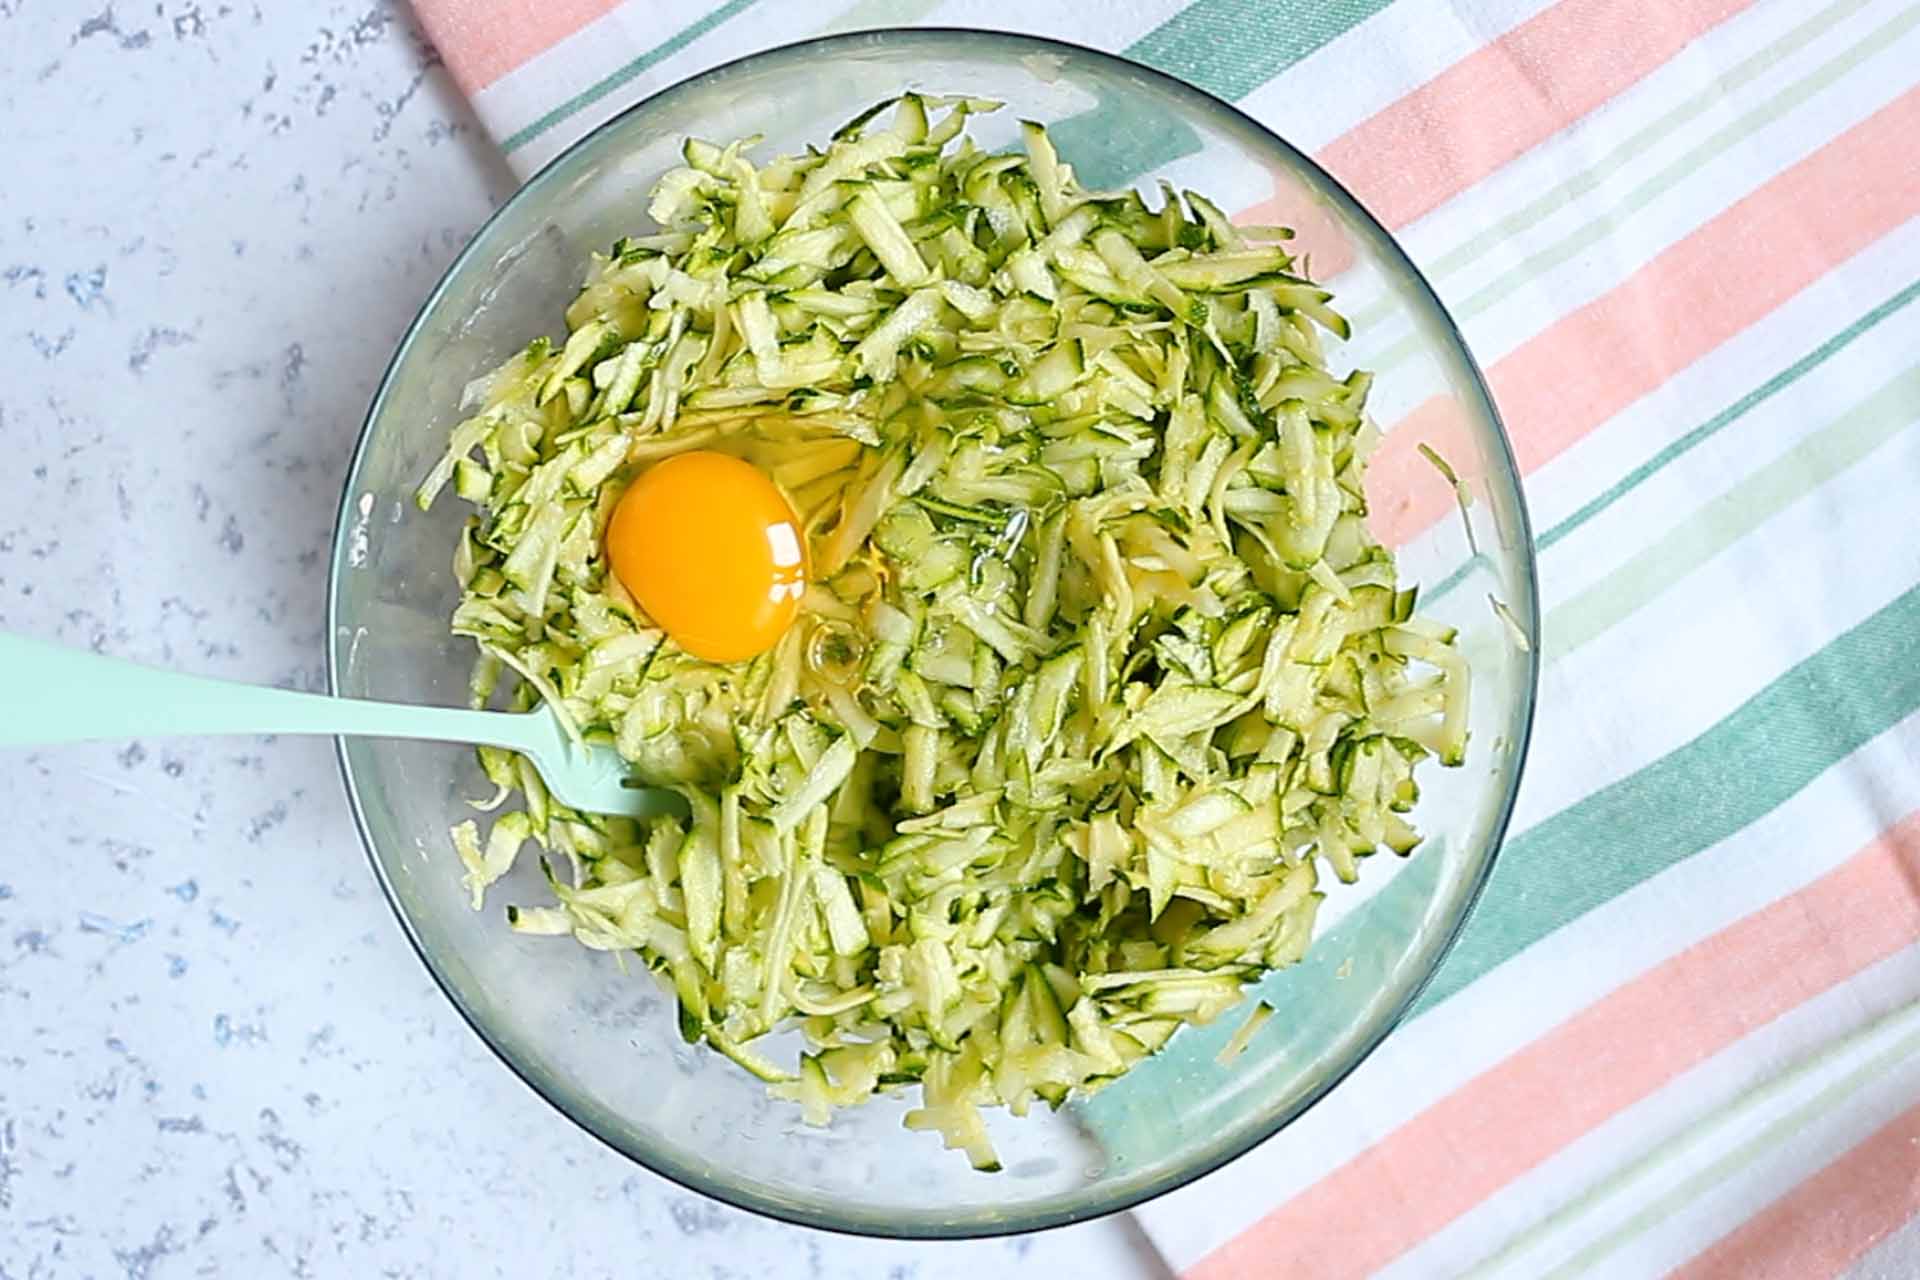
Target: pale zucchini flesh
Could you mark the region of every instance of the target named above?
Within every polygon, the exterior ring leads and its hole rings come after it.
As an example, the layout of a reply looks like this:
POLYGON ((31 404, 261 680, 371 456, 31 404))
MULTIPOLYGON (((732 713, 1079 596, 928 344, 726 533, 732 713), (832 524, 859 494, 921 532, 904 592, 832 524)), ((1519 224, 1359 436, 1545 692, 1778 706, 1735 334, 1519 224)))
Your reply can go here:
MULTIPOLYGON (((815 1124, 879 1091, 917 1085, 923 1096, 906 1121, 994 1168, 980 1107, 1054 1105, 1117 1078, 1184 1025, 1217 1017, 1263 972, 1297 961, 1311 937, 1323 870, 1349 881, 1375 849, 1412 852, 1416 765, 1465 753, 1467 670, 1450 630, 1422 620, 1364 519, 1368 377, 1328 372, 1317 333, 1346 333, 1324 290, 1296 274, 1281 228, 1236 228, 1204 197, 1086 192, 1037 124, 1014 153, 981 152, 964 126, 993 102, 907 95, 847 126, 823 149, 758 163, 749 140, 722 146, 692 139, 649 203, 659 229, 595 257, 561 342, 539 340, 469 390, 469 412, 419 491, 424 506, 449 484, 477 507, 454 558, 463 593, 453 627, 482 646, 472 694, 526 707, 545 698, 580 737, 618 746, 639 777, 688 796, 691 819, 643 825, 565 809, 503 752, 482 752, 499 816, 455 828, 454 842, 476 903, 528 842, 544 847, 553 901, 508 909, 515 929, 637 955, 676 994, 681 1030, 762 1077, 815 1124), (786 488, 812 542, 814 581, 797 625, 767 654, 732 666, 695 660, 655 629, 610 575, 600 538, 620 492, 648 464, 695 447, 745 456, 786 488), (807 1044, 798 1062, 772 1060, 756 1040, 797 1028, 807 1044)), ((1274 1011, 1262 1004, 1231 1045, 1237 1053, 1274 1011)))

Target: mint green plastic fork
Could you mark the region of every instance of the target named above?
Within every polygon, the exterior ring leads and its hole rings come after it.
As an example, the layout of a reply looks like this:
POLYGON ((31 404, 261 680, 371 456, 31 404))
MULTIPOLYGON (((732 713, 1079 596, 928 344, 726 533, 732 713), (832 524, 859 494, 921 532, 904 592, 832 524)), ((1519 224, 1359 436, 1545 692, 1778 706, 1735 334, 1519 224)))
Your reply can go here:
POLYGON ((391 703, 282 690, 173 673, 0 632, 0 747, 153 736, 316 734, 442 741, 507 747, 530 757, 555 799, 580 811, 639 817, 686 812, 685 800, 672 791, 632 785, 627 765, 612 748, 572 743, 553 713, 544 708, 526 713, 479 711, 391 703))

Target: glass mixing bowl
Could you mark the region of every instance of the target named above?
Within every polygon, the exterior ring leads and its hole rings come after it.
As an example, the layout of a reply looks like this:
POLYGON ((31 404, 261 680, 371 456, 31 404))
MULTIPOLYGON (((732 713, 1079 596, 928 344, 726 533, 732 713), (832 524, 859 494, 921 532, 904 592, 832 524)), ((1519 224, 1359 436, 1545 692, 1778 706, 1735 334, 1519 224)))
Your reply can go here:
MULTIPOLYGON (((931 1135, 901 1128, 907 1099, 880 1098, 816 1131, 720 1054, 681 1042, 669 999, 642 968, 560 941, 510 934, 498 904, 547 900, 532 857, 492 892, 486 912, 471 911, 446 831, 487 788, 470 749, 357 738, 339 747, 348 793, 376 872, 414 945, 455 1006, 510 1067, 575 1122, 650 1170, 735 1205, 811 1226, 922 1238, 1010 1233, 1080 1220, 1130 1206, 1215 1168, 1285 1126, 1357 1065, 1403 1015, 1440 961, 1489 871, 1516 791, 1534 701, 1537 618, 1531 539, 1512 456, 1477 369, 1436 297, 1386 231, 1316 165, 1245 115, 1169 77, 1111 56, 1042 40, 981 32, 906 30, 843 35, 755 54, 663 91, 600 127, 538 174, 482 228, 433 292, 395 355, 371 408, 345 487, 330 574, 330 674, 339 695, 455 705, 463 703, 472 649, 446 630, 457 592, 448 567, 466 509, 449 494, 423 515, 410 498, 458 418, 462 387, 540 334, 557 332, 590 252, 647 227, 645 193, 690 133, 721 141, 760 133, 766 155, 820 141, 867 105, 907 88, 1001 98, 1007 109, 975 122, 983 146, 1014 144, 1021 117, 1045 122, 1089 186, 1170 178, 1258 221, 1296 225, 1300 247, 1360 325, 1338 361, 1379 369, 1374 412, 1389 425, 1412 412, 1472 491, 1472 505, 1400 540, 1405 576, 1429 585, 1424 607, 1458 627, 1473 667, 1472 752, 1462 769, 1425 768, 1416 821, 1429 839, 1411 859, 1368 858, 1359 886, 1331 886, 1310 959, 1261 986, 1278 1013, 1229 1069, 1211 1052, 1241 1015, 1178 1036, 1165 1053, 1087 1102, 1021 1119, 989 1113, 1005 1172, 980 1174, 931 1135), (1506 603, 1514 625, 1487 607, 1490 593, 1506 603)), ((1430 516, 1446 482, 1426 467, 1380 467, 1374 511, 1402 524, 1415 485, 1430 516)))

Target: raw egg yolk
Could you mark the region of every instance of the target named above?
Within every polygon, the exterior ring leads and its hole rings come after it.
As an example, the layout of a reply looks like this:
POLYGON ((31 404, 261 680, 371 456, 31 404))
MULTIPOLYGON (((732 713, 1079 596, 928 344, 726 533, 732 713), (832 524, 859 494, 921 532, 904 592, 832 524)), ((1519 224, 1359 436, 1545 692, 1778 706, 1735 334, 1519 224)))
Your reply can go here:
POLYGON ((607 533, 607 552, 614 574, 652 620, 689 654, 712 662, 735 662, 756 656, 773 646, 792 623, 806 586, 807 557, 799 521, 787 499, 763 472, 742 459, 709 451, 695 451, 672 456, 642 473, 617 502, 607 533))

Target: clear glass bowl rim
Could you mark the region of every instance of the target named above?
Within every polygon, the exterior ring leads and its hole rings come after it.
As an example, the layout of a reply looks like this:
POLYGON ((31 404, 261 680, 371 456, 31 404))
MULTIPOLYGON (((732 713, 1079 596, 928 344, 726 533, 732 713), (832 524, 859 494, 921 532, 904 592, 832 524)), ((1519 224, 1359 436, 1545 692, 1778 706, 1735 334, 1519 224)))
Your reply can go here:
MULTIPOLYGON (((874 27, 785 43, 728 60, 655 91, 593 128, 546 163, 479 226, 422 303, 382 374, 348 463, 335 525, 327 597, 327 668, 329 693, 341 697, 338 635, 341 570, 347 563, 355 501, 354 484, 395 377, 442 297, 463 272, 493 224, 539 194, 568 161, 664 98, 694 89, 707 80, 784 62, 824 59, 878 43, 910 47, 923 44, 931 56, 950 41, 1002 46, 1008 58, 1057 53, 1114 66, 1235 119, 1312 179, 1353 218, 1365 225, 1433 309, 1444 337, 1470 375, 1469 400, 1492 427, 1501 472, 1513 489, 1528 604, 1520 620, 1527 636, 1540 635, 1536 557, 1531 522, 1511 442, 1478 363, 1438 295, 1398 242, 1348 190, 1314 160, 1234 105, 1174 76, 1115 54, 1050 37, 954 26, 874 27)), ((624 1157, 683 1188, 747 1211, 795 1225, 859 1236, 908 1239, 992 1238, 1063 1226, 1129 1210, 1223 1167, 1284 1129, 1352 1073, 1399 1026, 1444 962, 1474 910, 1498 859, 1526 762, 1538 693, 1539 657, 1536 646, 1526 654, 1527 675, 1510 779, 1491 830, 1489 850, 1430 966, 1361 1048, 1270 1124, 1256 1127, 1222 1152, 1168 1171, 1142 1188, 1112 1194, 1103 1202, 1022 1216, 1017 1211, 1002 1222, 881 1232, 763 1200, 755 1194, 625 1149, 558 1098, 539 1088, 488 1031, 487 1020, 468 1006, 447 979, 406 913, 374 845, 343 739, 336 739, 336 756, 357 831, 377 879, 402 931, 435 982, 473 1032, 520 1081, 579 1128, 624 1157)))

